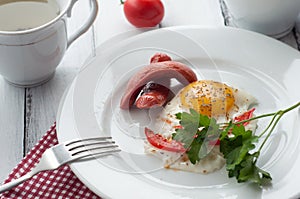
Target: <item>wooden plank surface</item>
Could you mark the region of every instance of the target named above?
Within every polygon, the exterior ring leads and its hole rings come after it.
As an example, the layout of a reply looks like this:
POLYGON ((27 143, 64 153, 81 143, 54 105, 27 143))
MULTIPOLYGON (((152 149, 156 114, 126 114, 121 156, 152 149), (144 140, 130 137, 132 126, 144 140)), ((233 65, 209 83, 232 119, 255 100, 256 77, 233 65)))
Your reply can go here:
POLYGON ((8 84, 1 76, 0 81, 0 181, 2 181, 7 175, 16 165, 20 160, 23 156, 23 143, 24 119, 24 88, 17 88, 8 84))
POLYGON ((123 5, 121 5, 119 0, 103 0, 101 1, 99 0, 99 11, 98 16, 95 23, 95 32, 94 30, 95 36, 95 42, 96 46, 98 46, 109 39, 118 36, 118 35, 128 31, 136 30, 137 29, 130 24, 129 23, 125 18, 123 11, 123 5))
POLYGON ((220 5, 218 0, 191 0, 187 1, 179 0, 164 0, 165 10, 165 16, 162 22, 162 27, 190 25, 212 26, 224 26, 224 20, 222 14, 220 5))

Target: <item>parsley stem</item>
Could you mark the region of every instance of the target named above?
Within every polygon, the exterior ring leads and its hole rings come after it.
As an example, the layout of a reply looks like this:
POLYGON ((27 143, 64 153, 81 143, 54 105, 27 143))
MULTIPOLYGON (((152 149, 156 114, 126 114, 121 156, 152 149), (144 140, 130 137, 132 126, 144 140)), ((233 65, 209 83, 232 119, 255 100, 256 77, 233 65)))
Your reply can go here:
MULTIPOLYGON (((281 114, 284 114, 300 106, 300 102, 297 103, 290 107, 286 109, 282 110, 280 110, 276 112, 265 114, 264 114, 257 116, 244 120, 243 120, 232 124, 239 125, 237 124, 242 124, 246 122, 248 122, 262 118, 267 117, 273 116, 273 119, 272 120, 269 125, 270 125, 275 118, 274 117, 276 117, 281 111, 281 114)), ((268 126, 267 128, 269 128, 268 126)))
POLYGON ((260 137, 262 137, 268 130, 272 125, 276 118, 282 111, 279 111, 275 113, 274 114, 271 120, 268 125, 264 130, 259 136, 260 137))
POLYGON ((274 113, 275 112, 272 113, 264 114, 257 116, 244 120, 234 123, 233 124, 237 125, 242 124, 246 122, 251 122, 249 121, 257 120, 261 118, 273 116, 278 112, 274 113))
POLYGON ((259 136, 260 137, 266 133, 270 127, 272 127, 271 128, 266 137, 261 145, 258 150, 258 152, 260 152, 268 139, 271 135, 273 131, 277 125, 284 114, 300 106, 300 102, 299 102, 294 105, 286 109, 278 111, 279 112, 274 113, 274 117, 273 115, 272 119, 267 127, 259 136))
POLYGON ((298 107, 299 105, 300 107, 300 102, 297 103, 290 107, 284 110, 283 109, 283 114, 284 114, 298 107))
MULTIPOLYGON (((272 120, 270 124, 275 120, 275 123, 273 125, 267 135, 260 147, 259 146, 258 152, 260 152, 263 147, 270 136, 277 125, 281 118, 284 114, 286 112, 280 111, 279 110, 278 114, 275 115, 272 120), (276 121, 275 119, 277 117, 276 121)), ((262 133, 259 137, 264 134, 262 133)), ((267 127, 269 128, 270 125, 267 127)), ((265 130, 264 132, 266 132, 265 130)))
POLYGON ((300 102, 299 102, 294 105, 286 109, 277 111, 278 112, 271 113, 269 114, 265 114, 257 117, 253 117, 252 119, 256 119, 268 116, 272 116, 273 115, 272 119, 269 124, 266 128, 259 136, 260 137, 262 137, 268 130, 272 125, 272 127, 270 131, 274 131, 273 130, 283 115, 288 112, 298 107, 299 105, 300 107, 300 102), (273 125, 274 120, 275 122, 273 125))

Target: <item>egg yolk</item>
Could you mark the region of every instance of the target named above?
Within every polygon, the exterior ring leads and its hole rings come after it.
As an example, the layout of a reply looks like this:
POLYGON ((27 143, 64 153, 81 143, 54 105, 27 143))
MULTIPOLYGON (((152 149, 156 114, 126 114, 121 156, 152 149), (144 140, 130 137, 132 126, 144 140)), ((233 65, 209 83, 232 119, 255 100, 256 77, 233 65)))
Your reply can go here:
POLYGON ((227 116, 227 113, 233 108, 235 101, 233 93, 233 89, 225 84, 209 80, 200 80, 202 81, 197 81, 190 84, 183 89, 180 94, 180 99, 183 106, 187 108, 192 108, 202 114, 210 117, 227 116))

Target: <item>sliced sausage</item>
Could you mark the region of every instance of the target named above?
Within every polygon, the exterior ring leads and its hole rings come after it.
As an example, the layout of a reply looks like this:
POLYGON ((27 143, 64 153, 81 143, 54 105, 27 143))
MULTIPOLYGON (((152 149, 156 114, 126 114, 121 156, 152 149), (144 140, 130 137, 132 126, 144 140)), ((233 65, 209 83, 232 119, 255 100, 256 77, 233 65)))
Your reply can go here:
POLYGON ((167 102, 170 97, 168 96, 172 95, 172 92, 166 87, 162 85, 154 83, 155 82, 148 82, 144 87, 142 90, 141 94, 136 101, 135 104, 137 108, 143 109, 154 108, 152 107, 162 106, 167 102))

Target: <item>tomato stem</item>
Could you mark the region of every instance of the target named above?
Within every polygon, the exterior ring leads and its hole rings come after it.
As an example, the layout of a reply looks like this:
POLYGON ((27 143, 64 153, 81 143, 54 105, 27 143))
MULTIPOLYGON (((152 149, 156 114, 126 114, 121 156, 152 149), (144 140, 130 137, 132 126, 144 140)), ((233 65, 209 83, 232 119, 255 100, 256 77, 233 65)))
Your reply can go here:
POLYGON ((124 2, 123 0, 120 0, 120 2, 123 6, 124 2))

